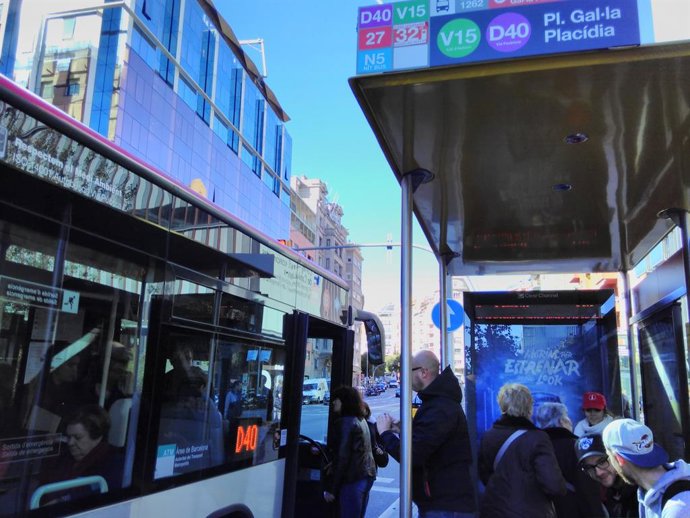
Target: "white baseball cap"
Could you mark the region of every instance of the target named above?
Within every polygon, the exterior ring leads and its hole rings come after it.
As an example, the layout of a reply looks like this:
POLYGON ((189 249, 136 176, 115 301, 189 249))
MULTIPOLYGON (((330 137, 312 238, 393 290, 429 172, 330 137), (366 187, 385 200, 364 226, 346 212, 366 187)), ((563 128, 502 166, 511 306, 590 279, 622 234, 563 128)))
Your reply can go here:
POLYGON ((632 419, 616 419, 605 427, 602 434, 602 438, 606 448, 639 467, 650 468, 665 464, 668 460, 668 454, 662 447, 654 443, 653 433, 650 428, 632 419))

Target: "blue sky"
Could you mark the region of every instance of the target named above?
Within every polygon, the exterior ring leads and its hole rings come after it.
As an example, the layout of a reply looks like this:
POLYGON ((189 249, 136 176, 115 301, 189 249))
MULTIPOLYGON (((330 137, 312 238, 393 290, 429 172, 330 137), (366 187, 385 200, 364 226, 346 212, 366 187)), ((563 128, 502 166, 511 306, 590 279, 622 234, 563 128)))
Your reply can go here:
MULTIPOLYGON (((293 139, 292 174, 325 180, 329 188, 329 198, 342 206, 344 211, 343 224, 350 232, 350 242, 371 243, 385 242, 389 233, 395 243, 400 241, 400 188, 346 80, 355 74, 356 65, 357 7, 376 4, 374 0, 216 0, 215 4, 240 40, 259 38, 264 40, 268 75, 267 82, 292 120, 286 125, 293 139)), ((389 251, 364 248, 363 282, 366 308, 375 311, 385 303, 399 300, 399 251, 389 251)), ((437 266, 432 254, 416 250, 414 257, 415 296, 424 294, 438 284, 437 266)), ((261 68, 260 54, 246 49, 256 64, 261 68)), ((416 232, 415 243, 426 245, 420 231, 416 232)))

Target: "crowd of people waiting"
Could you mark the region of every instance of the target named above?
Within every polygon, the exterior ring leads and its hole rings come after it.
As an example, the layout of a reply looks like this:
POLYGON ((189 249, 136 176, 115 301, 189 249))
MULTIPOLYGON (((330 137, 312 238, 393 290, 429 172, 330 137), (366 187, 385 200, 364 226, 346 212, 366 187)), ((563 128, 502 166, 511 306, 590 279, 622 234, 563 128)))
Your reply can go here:
MULTIPOLYGON (((441 373, 439 361, 431 351, 423 351, 412 358, 412 387, 423 401, 412 422, 412 497, 421 518, 625 518, 690 518, 690 465, 681 459, 670 463, 668 454, 656 443, 651 428, 630 418, 616 418, 608 410, 605 396, 597 392, 585 392, 581 407, 586 416, 574 426, 564 404, 551 402, 541 403, 534 415, 534 401, 528 386, 510 382, 501 387, 497 399, 502 414, 484 434, 480 442, 478 457, 479 495, 474 490, 471 449, 466 417, 461 406, 462 394, 458 380, 448 366, 441 373)), ((376 472, 374 453, 378 446, 400 461, 400 426, 388 413, 377 417, 375 428, 367 434, 364 405, 357 390, 334 390, 332 408, 339 414, 335 479, 323 494, 326 501, 337 501, 341 518, 363 518, 376 472)))

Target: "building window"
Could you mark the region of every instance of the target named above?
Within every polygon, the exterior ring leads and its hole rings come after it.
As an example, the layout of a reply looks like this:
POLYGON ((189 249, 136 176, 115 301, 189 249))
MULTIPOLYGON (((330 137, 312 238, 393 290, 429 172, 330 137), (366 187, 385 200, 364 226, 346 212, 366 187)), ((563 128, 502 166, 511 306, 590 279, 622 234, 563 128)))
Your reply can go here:
POLYGON ((325 261, 325 267, 326 269, 330 269, 330 258, 326 258, 325 261))
MULTIPOLYGON (((171 55, 176 58, 180 2, 177 0, 166 0, 164 10, 163 27, 161 41, 171 55)), ((168 85, 172 86, 174 81, 175 68, 162 52, 160 55, 159 74, 168 85)))
POLYGON ((65 96, 71 96, 78 95, 80 91, 80 84, 77 82, 73 83, 70 83, 66 85, 65 90, 65 96))
POLYGON ((41 97, 45 99, 52 100, 54 96, 54 86, 52 82, 44 82, 46 83, 42 83, 41 90, 41 97))
POLYGON ((148 12, 147 0, 143 0, 142 4, 142 8, 141 10, 142 14, 146 19, 150 21, 151 19, 151 17, 149 13, 148 12))
POLYGON ((72 17, 68 18, 63 18, 63 40, 69 40, 73 39, 75 29, 76 21, 76 17, 72 17))
POLYGON ((326 241, 326 246, 331 246, 331 241, 332 240, 328 239, 326 241))
MULTIPOLYGON (((198 83, 204 91, 210 96, 212 91, 213 79, 213 69, 215 57, 215 31, 207 29, 202 33, 201 49, 199 67, 199 74, 198 83)), ((197 113, 208 125, 210 122, 211 106, 201 94, 197 94, 197 113)))

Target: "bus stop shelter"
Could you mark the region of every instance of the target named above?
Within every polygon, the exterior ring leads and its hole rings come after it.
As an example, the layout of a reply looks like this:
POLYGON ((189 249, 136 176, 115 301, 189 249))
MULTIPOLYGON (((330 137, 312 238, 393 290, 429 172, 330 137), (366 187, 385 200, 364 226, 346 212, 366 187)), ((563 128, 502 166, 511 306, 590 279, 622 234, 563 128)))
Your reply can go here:
MULTIPOLYGON (((477 33, 489 38, 495 13, 434 13, 439 4, 433 0, 429 5, 427 44, 430 48, 426 65, 397 70, 395 61, 385 72, 363 73, 350 79, 351 87, 402 189, 402 273, 402 401, 410 401, 409 356, 411 349, 411 220, 415 216, 438 260, 441 277, 441 299, 445 299, 446 276, 516 273, 629 272, 674 226, 682 229, 684 281, 679 281, 686 292, 690 276, 688 262, 688 225, 690 164, 690 33, 662 31, 675 8, 688 9, 675 2, 668 12, 651 1, 649 13, 638 11, 639 28, 637 44, 552 53, 547 50, 523 57, 506 53, 496 58, 487 53, 475 61, 467 57, 454 60, 438 53, 447 27, 467 19, 483 30, 477 33)), ((410 488, 410 406, 402 403, 403 441, 401 452, 401 516, 409 516, 410 488)), ((362 35, 379 29, 365 24, 374 17, 364 16, 360 8, 360 63, 377 49, 367 49, 362 35)), ((576 9, 593 2, 563 2, 551 10, 572 21, 576 9)), ((538 30, 527 5, 509 11, 532 21, 533 38, 538 30)), ((394 10, 391 49, 395 57, 398 14, 394 10)), ((546 25, 545 6, 537 12, 546 25)))

